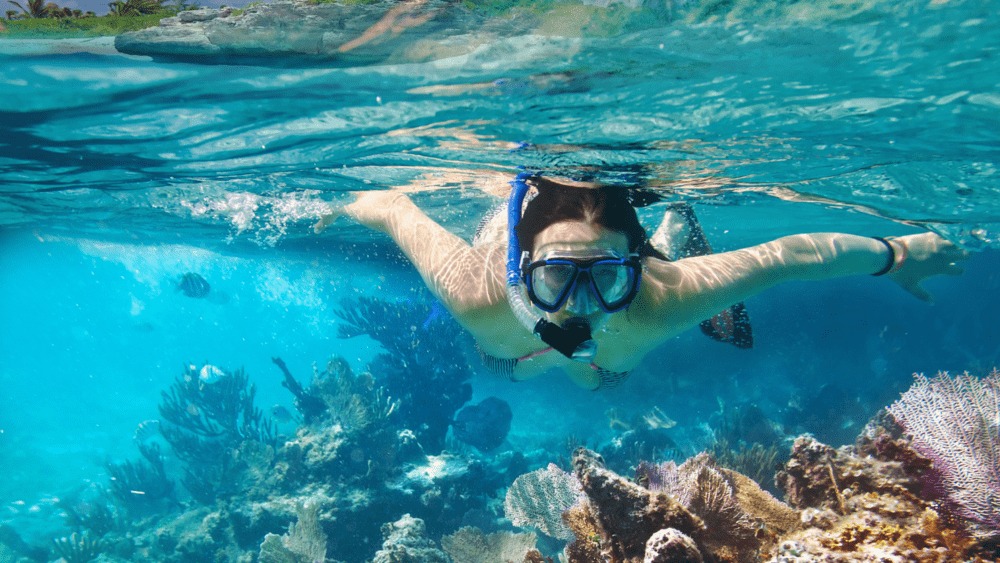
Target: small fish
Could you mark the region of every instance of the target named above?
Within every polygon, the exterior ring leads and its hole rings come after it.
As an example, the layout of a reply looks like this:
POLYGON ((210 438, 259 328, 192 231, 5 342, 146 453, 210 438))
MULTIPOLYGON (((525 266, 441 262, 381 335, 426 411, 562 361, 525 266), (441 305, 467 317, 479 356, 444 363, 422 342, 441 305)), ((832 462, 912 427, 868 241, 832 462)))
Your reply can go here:
POLYGON ((184 293, 187 297, 196 298, 204 298, 208 296, 211 290, 210 284, 200 275, 196 273, 189 272, 184 274, 176 285, 175 289, 184 293))
POLYGON ((269 411, 272 418, 277 422, 283 424, 293 421, 293 415, 287 408, 279 404, 275 404, 269 411))
POLYGON ((160 421, 155 419, 142 421, 135 430, 134 441, 141 443, 146 443, 160 434, 160 421))
POLYGON ((508 403, 496 397, 488 397, 477 405, 471 405, 464 408, 457 413, 456 420, 452 422, 455 437, 462 442, 473 446, 482 451, 486 451, 494 449, 501 445, 509 432, 512 418, 512 412, 508 403))
POLYGON ((218 367, 206 364, 200 369, 199 378, 200 382, 204 385, 210 385, 215 383, 227 375, 226 373, 218 367))

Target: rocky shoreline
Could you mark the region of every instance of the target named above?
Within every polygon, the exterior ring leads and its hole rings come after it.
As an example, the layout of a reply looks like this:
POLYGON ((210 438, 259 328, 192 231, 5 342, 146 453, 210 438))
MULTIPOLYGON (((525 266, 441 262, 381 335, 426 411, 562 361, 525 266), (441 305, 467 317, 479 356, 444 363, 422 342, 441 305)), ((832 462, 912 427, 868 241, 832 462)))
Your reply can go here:
POLYGON ((529 17, 489 18, 465 8, 461 4, 440 0, 386 1, 369 4, 309 3, 302 0, 280 0, 266 4, 253 5, 238 14, 230 8, 187 11, 161 21, 159 26, 120 34, 115 39, 115 48, 123 54, 180 59, 196 58, 199 62, 218 63, 245 62, 249 59, 275 64, 318 61, 343 65, 425 61, 468 53, 489 39, 526 32, 532 26, 529 17))

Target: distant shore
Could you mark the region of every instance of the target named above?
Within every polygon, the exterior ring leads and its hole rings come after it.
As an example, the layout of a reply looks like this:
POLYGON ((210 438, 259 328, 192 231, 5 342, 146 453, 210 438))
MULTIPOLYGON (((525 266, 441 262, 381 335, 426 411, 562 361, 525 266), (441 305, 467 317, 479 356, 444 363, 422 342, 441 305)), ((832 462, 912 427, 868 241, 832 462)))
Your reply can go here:
POLYGON ((114 48, 114 36, 104 36, 81 38, 40 38, 6 37, 0 34, 0 54, 7 55, 23 55, 34 56, 54 54, 63 54, 86 53, 102 55, 116 55, 121 54, 114 48))

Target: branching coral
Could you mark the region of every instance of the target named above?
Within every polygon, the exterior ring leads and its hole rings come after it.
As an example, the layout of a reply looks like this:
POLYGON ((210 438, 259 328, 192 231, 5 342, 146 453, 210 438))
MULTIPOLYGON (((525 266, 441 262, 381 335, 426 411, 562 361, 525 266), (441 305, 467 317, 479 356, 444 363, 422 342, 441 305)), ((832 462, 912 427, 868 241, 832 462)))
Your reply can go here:
POLYGON ((302 415, 304 421, 307 425, 317 418, 322 417, 326 409, 326 405, 321 398, 305 390, 298 381, 294 378, 283 360, 277 356, 271 360, 283 373, 284 379, 280 384, 290 391, 295 397, 295 404, 296 408, 302 415))
POLYGON ((224 372, 214 381, 206 381, 193 366, 187 366, 184 375, 176 379, 169 390, 161 392, 162 401, 158 409, 168 424, 161 424, 161 432, 179 458, 186 462, 183 484, 196 500, 204 504, 212 504, 217 497, 234 494, 241 484, 236 483, 234 470, 240 465, 233 455, 245 441, 255 442, 271 448, 277 447, 273 423, 254 404, 256 385, 250 383, 242 369, 231 372, 224 372))
POLYGON ((708 451, 717 465, 738 472, 751 478, 763 488, 777 492, 774 486, 775 467, 779 466, 778 460, 782 453, 776 444, 766 447, 757 442, 748 447, 746 443, 741 441, 735 450, 727 439, 721 438, 716 441, 708 451))
POLYGON ((254 404, 256 385, 250 384, 243 370, 239 369, 234 372, 226 372, 216 381, 210 383, 203 380, 193 366, 186 366, 184 375, 176 379, 168 391, 162 391, 159 410, 164 419, 172 424, 160 426, 164 436, 170 442, 178 456, 200 461, 213 461, 219 448, 233 447, 247 439, 274 446, 276 442, 273 424, 254 404))
POLYGON ((110 463, 106 466, 110 479, 110 493, 125 509, 132 517, 144 515, 151 511, 155 511, 165 503, 176 503, 174 492, 174 482, 168 478, 159 446, 154 443, 148 446, 140 443, 139 449, 146 462, 140 461, 135 463, 128 461, 117 463, 110 463))
POLYGON ((365 334, 378 341, 386 351, 375 359, 369 370, 376 375, 378 384, 385 387, 390 396, 401 399, 401 418, 411 422, 421 444, 430 453, 440 452, 444 445, 445 436, 457 410, 472 397, 471 387, 467 382, 473 372, 460 347, 461 329, 438 304, 430 305, 415 302, 392 303, 369 297, 361 297, 356 300, 343 302, 343 308, 335 314, 346 322, 338 326, 338 338, 351 338, 365 334))
POLYGON ((104 550, 105 546, 100 538, 93 539, 88 533, 81 534, 73 533, 70 537, 53 540, 53 554, 63 559, 68 563, 86 563, 98 557, 104 550))
MULTIPOLYGON (((78 532, 88 530, 100 537, 111 531, 121 527, 122 523, 112 508, 105 502, 103 498, 90 503, 73 502, 66 498, 62 498, 57 501, 57 505, 64 511, 67 526, 78 532)), ((107 491, 102 491, 102 497, 108 495, 107 491)))

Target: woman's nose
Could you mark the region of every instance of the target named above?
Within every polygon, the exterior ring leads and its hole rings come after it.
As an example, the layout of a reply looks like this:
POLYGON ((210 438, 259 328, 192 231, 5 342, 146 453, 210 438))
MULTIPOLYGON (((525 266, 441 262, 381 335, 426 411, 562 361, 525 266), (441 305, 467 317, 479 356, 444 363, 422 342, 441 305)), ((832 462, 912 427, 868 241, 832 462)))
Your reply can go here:
POLYGON ((567 301, 566 310, 571 313, 576 315, 585 316, 595 313, 598 309, 598 305, 594 296, 592 296, 587 284, 578 282, 573 289, 567 301))

